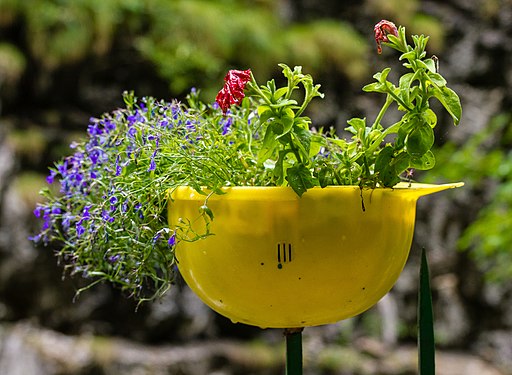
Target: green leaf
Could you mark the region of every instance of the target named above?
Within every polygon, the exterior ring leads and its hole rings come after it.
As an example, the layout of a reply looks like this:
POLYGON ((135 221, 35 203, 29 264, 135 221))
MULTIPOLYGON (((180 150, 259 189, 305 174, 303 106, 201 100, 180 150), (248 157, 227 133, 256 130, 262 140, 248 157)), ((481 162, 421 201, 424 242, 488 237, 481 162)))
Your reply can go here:
POLYGON ((274 171, 273 173, 276 178, 276 183, 277 185, 281 185, 283 183, 284 179, 284 162, 286 158, 286 156, 289 151, 287 150, 281 150, 279 152, 277 161, 274 166, 274 171))
POLYGON ((257 112, 259 117, 260 116, 265 112, 271 109, 270 108, 270 107, 266 105, 261 105, 257 107, 257 112))
POLYGON ((270 108, 278 110, 277 109, 288 106, 297 106, 297 104, 298 104, 296 100, 288 99, 282 99, 284 100, 279 100, 278 103, 272 104, 270 104, 270 108))
POLYGON ((292 130, 294 123, 293 111, 289 110, 292 112, 292 116, 288 116, 290 115, 287 113, 282 116, 280 120, 283 125, 283 129, 282 134, 278 137, 277 138, 284 136, 284 135, 289 133, 292 130))
POLYGON ((258 112, 260 123, 264 123, 272 117, 274 116, 274 112, 267 106, 259 106, 258 108, 258 112))
POLYGON ((266 130, 262 144, 261 148, 258 153, 258 162, 260 163, 264 162, 272 156, 278 144, 275 138, 275 135, 269 125, 266 130))
POLYGON ((282 96, 288 92, 288 88, 287 87, 283 87, 276 90, 273 96, 274 101, 276 101, 282 97, 282 96))
POLYGON ((373 77, 377 82, 369 84, 363 87, 363 91, 368 92, 375 92, 386 93, 387 77, 391 69, 390 68, 386 68, 381 72, 376 73, 373 77))
POLYGON ((433 82, 433 83, 439 87, 443 87, 446 86, 446 80, 440 74, 436 73, 429 72, 427 75, 428 79, 433 82))
POLYGON ((410 94, 410 87, 416 75, 415 73, 406 73, 400 78, 399 83, 399 93, 401 97, 401 98, 405 103, 409 105, 410 103, 409 92, 410 94))
POLYGON ((385 87, 386 86, 378 82, 376 82, 369 84, 366 85, 361 89, 365 92, 372 92, 385 93, 387 92, 385 87))
POLYGON ((447 87, 435 87, 434 85, 433 94, 441 103, 449 113, 452 117, 455 125, 459 123, 461 118, 462 110, 460 99, 456 93, 451 89, 447 87))
POLYGON ((310 137, 310 142, 309 157, 313 157, 317 155, 323 147, 325 147, 327 143, 324 137, 321 136, 316 134, 311 135, 311 134, 308 130, 307 133, 310 137))
POLYGON ((387 77, 389 74, 391 70, 391 68, 386 68, 381 71, 377 73, 373 76, 378 82, 383 83, 384 83, 387 81, 387 77))
POLYGON ((381 184, 385 187, 391 187, 400 181, 394 160, 394 150, 392 146, 388 145, 381 150, 378 155, 375 162, 375 172, 378 173, 381 184))
POLYGON ((286 179, 294 191, 300 196, 306 192, 308 188, 314 187, 313 178, 309 170, 305 166, 301 165, 297 165, 287 169, 287 174, 286 179))
POLYGON ((380 151, 376 159, 375 164, 375 171, 378 172, 384 169, 389 166, 394 155, 394 148, 389 145, 387 145, 380 151))
POLYGON ((399 175, 408 168, 410 167, 411 159, 410 155, 409 155, 405 152, 401 152, 396 156, 393 162, 397 176, 399 175))
POLYGON ((294 137, 295 142, 294 142, 299 149, 302 158, 305 160, 309 159, 310 155, 311 135, 310 131, 299 127, 295 127, 293 132, 296 137, 294 137))
POLYGON ((424 62, 428 70, 433 73, 437 73, 437 69, 436 64, 432 58, 430 58, 425 60, 424 61, 424 62))
POLYGON ((402 54, 399 58, 399 60, 403 60, 406 59, 410 61, 415 59, 416 57, 416 52, 413 50, 407 52, 402 54))
POLYGON ((435 343, 432 300, 430 284, 430 280, 428 262, 424 248, 423 247, 421 256, 420 273, 419 277, 420 281, 418 297, 418 355, 419 375, 435 375, 435 343))
POLYGON ((432 169, 435 165, 435 157, 433 153, 430 150, 420 157, 411 157, 410 162, 410 167, 413 168, 421 170, 427 170, 432 169))
POLYGON ((203 214, 205 214, 212 220, 214 219, 214 215, 212 210, 206 205, 202 205, 200 208, 200 212, 203 214))
POLYGON ((269 90, 270 93, 274 94, 276 90, 276 86, 275 81, 276 80, 272 79, 267 82, 267 86, 269 90))
POLYGON ((433 110, 429 108, 427 108, 422 115, 423 120, 430 126, 433 128, 436 126, 437 122, 437 116, 433 110))
POLYGON ((407 151, 411 156, 419 158, 432 148, 435 139, 433 130, 431 126, 426 123, 422 121, 419 125, 414 128, 409 134, 406 140, 407 151))
POLYGON ((327 170, 324 165, 323 168, 320 169, 318 176, 319 183, 322 188, 323 188, 329 185, 330 181, 329 175, 328 174, 328 170, 327 170))
POLYGON ((347 124, 351 126, 344 129, 359 137, 364 139, 364 135, 366 130, 366 118, 353 118, 349 120, 348 119, 347 124))

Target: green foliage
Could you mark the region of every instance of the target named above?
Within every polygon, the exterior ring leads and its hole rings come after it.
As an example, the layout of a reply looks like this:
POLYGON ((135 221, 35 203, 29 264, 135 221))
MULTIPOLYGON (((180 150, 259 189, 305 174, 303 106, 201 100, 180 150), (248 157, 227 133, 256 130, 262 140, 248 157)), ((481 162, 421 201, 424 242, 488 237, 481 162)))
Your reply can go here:
POLYGON ((250 66, 259 75, 268 77, 271 73, 268 68, 274 65, 276 61, 286 61, 299 63, 314 73, 332 66, 344 72, 350 77, 360 79, 367 71, 367 65, 363 62, 363 56, 367 50, 367 43, 352 27, 343 23, 327 21, 319 21, 297 26, 287 26, 278 18, 275 9, 229 1, 205 1, 197 0, 177 1, 153 0, 154 5, 159 11, 150 14, 150 27, 149 32, 137 39, 137 46, 142 53, 154 62, 161 75, 169 80, 174 91, 179 92, 187 89, 193 85, 200 85, 207 95, 213 96, 212 82, 219 80, 228 65, 235 64, 242 67, 250 66))
POLYGON ((287 86, 277 89, 274 80, 269 80, 265 86, 258 86, 253 79, 249 84, 249 89, 254 92, 253 96, 258 98, 260 102, 257 111, 259 115, 258 123, 263 133, 263 143, 258 155, 258 160, 272 170, 275 185, 283 185, 286 180, 299 196, 318 183, 317 179, 311 173, 315 166, 315 159, 311 157, 311 148, 312 144, 318 143, 320 147, 313 147, 318 152, 326 141, 320 137, 314 137, 310 131, 311 119, 301 115, 314 97, 324 97, 319 91, 320 85, 314 85, 311 75, 302 73, 302 67, 296 66, 293 71, 286 64, 280 64, 287 81, 287 86), (303 98, 302 105, 292 98, 295 92, 301 85, 303 89, 303 98))
POLYGON ((192 86, 202 87, 204 97, 212 97, 225 71, 233 65, 251 67, 259 76, 268 77, 274 73, 273 68, 277 61, 302 64, 313 73, 334 69, 344 73, 351 79, 362 79, 369 69, 364 58, 368 48, 368 42, 348 24, 330 21, 317 21, 301 25, 288 25, 278 16, 277 5, 271 2, 246 2, 227 0, 64 0, 28 0, 20 2, 4 1, 0 7, 7 23, 17 16, 26 24, 27 42, 32 57, 46 69, 51 71, 64 65, 85 60, 90 56, 107 54, 115 43, 128 43, 138 51, 143 58, 153 63, 160 76, 167 81, 175 95, 186 93, 192 86))
POLYGON ((26 67, 26 60, 22 53, 14 46, 10 44, 6 43, 0 43, 0 85, 4 82, 16 82, 20 78, 26 67))
POLYGON ((456 93, 446 86, 446 80, 437 72, 434 58, 427 58, 425 50, 429 37, 413 35, 413 46, 408 44, 405 34, 405 28, 401 27, 397 31, 397 36, 388 34, 388 45, 402 53, 399 60, 405 60, 403 65, 411 71, 400 76, 398 87, 387 79, 391 69, 387 68, 374 75, 376 82, 366 85, 364 91, 385 94, 386 100, 379 114, 371 126, 366 126, 366 119, 352 119, 347 130, 352 133, 354 142, 346 147, 345 158, 361 166, 360 174, 352 176, 360 180, 360 184, 366 186, 384 186, 391 187, 400 181, 400 174, 409 168, 426 170, 434 167, 435 159, 431 149, 434 143, 434 128, 437 123, 437 116, 430 108, 430 99, 437 99, 451 116, 455 125, 459 123, 462 111, 460 101, 456 93), (385 128, 381 123, 386 112, 394 102, 400 112, 404 112, 401 120, 385 128), (389 135, 394 135, 395 141, 384 147, 380 147, 389 135))
POLYGON ((441 178, 448 180, 464 179, 467 187, 483 194, 486 204, 480 211, 477 217, 464 232, 458 243, 460 249, 469 251, 482 271, 486 272, 489 280, 498 282, 508 280, 512 277, 512 217, 510 213, 512 209, 512 153, 504 146, 512 142, 511 124, 512 114, 500 114, 493 119, 486 128, 474 135, 461 145, 450 142, 435 152, 441 163, 428 177, 431 181, 441 178))
POLYGON ((49 69, 54 69, 61 65, 84 59, 91 53, 105 53, 110 47, 115 33, 123 20, 127 16, 127 12, 133 10, 137 0, 128 1, 116 0, 64 0, 59 2, 48 0, 27 0, 20 3, 17 7, 18 12, 23 18, 26 24, 29 47, 33 56, 49 69))
POLYGON ((368 72, 369 67, 365 57, 368 53, 368 46, 365 39, 351 26, 344 22, 325 20, 321 20, 293 26, 282 35, 283 46, 279 51, 287 51, 280 56, 282 60, 288 59, 294 64, 299 64, 315 75, 331 67, 346 74, 350 78, 356 80, 362 80, 368 72), (290 56, 285 56, 289 50, 290 56))

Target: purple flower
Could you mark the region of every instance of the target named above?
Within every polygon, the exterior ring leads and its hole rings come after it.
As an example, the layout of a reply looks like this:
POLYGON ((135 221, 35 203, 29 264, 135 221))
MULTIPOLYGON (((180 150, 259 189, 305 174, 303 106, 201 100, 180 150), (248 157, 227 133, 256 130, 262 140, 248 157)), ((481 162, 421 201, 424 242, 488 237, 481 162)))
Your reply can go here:
POLYGON ((89 155, 89 157, 93 165, 96 165, 100 157, 100 151, 98 149, 93 149, 89 155))
POLYGON ((231 117, 226 117, 221 121, 222 125, 222 135, 226 135, 228 132, 232 124, 233 120, 233 118, 231 117))
POLYGON ((152 240, 153 244, 156 244, 159 239, 161 236, 161 231, 159 231, 154 235, 152 240))
POLYGON ((115 218, 109 215, 111 214, 106 210, 102 210, 102 217, 103 221, 112 223, 113 222, 115 221, 115 218))
POLYGON ((50 174, 47 176, 46 180, 48 184, 52 184, 54 181, 55 175, 56 177, 57 172, 53 171, 55 170, 50 170, 50 174))
POLYGON ((112 255, 108 257, 108 262, 112 264, 115 263, 121 259, 121 255, 119 254, 114 254, 116 255, 112 255))
POLYGON ((120 164, 120 157, 121 156, 117 155, 115 165, 116 169, 115 174, 116 177, 121 175, 122 170, 122 166, 120 164))
POLYGON ((49 229, 51 226, 52 221, 51 214, 51 209, 47 207, 45 207, 43 215, 43 219, 44 221, 42 229, 45 230, 49 229))
POLYGON ((76 225, 76 233, 78 238, 79 238, 85 233, 85 229, 83 225, 82 224, 82 220, 80 220, 76 225))
POLYGON ((65 231, 66 231, 70 228, 71 222, 74 218, 74 216, 68 212, 65 212, 62 219, 62 226, 65 231))
POLYGON ((176 235, 174 232, 170 237, 168 241, 168 246, 170 247, 174 247, 176 243, 176 235))
POLYGON ((93 123, 95 124, 90 124, 88 127, 88 132, 91 137, 93 137, 101 135, 103 132, 103 130, 99 127, 97 123, 93 123))
POLYGON ((152 155, 150 161, 150 165, 147 171, 154 171, 156 168, 155 156, 156 156, 158 150, 155 150, 152 155))
POLYGON ((154 171, 156 168, 156 164, 154 158, 155 157, 152 157, 150 163, 150 165, 148 169, 148 173, 150 171, 154 171))
POLYGON ((89 210, 90 210, 91 206, 92 205, 86 205, 83 210, 82 220, 89 220, 91 217, 89 210))
POLYGON ((67 159, 64 159, 62 162, 56 165, 59 173, 64 176, 67 172, 68 168, 68 164, 67 159))
POLYGON ((135 115, 129 115, 128 117, 127 115, 127 120, 130 125, 133 125, 137 120, 137 116, 135 115))
POLYGON ((106 131, 107 131, 108 134, 116 129, 116 125, 115 124, 112 120, 108 119, 104 119, 102 120, 106 131))
POLYGON ((144 217, 144 215, 142 211, 142 205, 139 203, 137 203, 134 207, 135 212, 138 212, 139 214, 139 216, 142 220, 144 217))
POLYGON ((41 205, 37 205, 35 209, 33 211, 34 216, 38 218, 40 218, 41 217, 43 212, 44 212, 44 207, 41 205))
POLYGON ((178 117, 179 111, 179 105, 174 104, 171 108, 172 117, 175 121, 178 117))
POLYGON ((127 199, 122 203, 121 208, 122 213, 126 213, 128 210, 128 201, 127 199))

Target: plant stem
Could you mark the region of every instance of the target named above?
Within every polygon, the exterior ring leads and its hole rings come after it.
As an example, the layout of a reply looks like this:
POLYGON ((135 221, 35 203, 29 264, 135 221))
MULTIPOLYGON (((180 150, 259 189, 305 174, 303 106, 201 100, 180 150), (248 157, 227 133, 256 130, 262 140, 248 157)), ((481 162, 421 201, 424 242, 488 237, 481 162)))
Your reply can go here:
POLYGON ((387 110, 392 103, 393 101, 392 97, 388 94, 385 102, 378 114, 371 128, 374 129, 379 125, 387 110))
POLYGON ((392 96, 395 100, 398 103, 410 112, 412 111, 412 108, 411 108, 405 103, 394 93, 392 89, 389 88, 388 83, 387 81, 386 83, 385 83, 388 94, 392 96))
POLYGON ((253 89, 257 92, 258 96, 263 99, 266 103, 266 104, 270 106, 273 104, 270 99, 265 96, 258 85, 256 80, 252 72, 252 70, 250 73, 251 81, 253 89))
POLYGON ((385 138, 387 136, 395 132, 400 128, 401 122, 402 121, 400 121, 385 129, 380 135, 372 144, 366 151, 367 154, 370 154, 374 152, 385 138))

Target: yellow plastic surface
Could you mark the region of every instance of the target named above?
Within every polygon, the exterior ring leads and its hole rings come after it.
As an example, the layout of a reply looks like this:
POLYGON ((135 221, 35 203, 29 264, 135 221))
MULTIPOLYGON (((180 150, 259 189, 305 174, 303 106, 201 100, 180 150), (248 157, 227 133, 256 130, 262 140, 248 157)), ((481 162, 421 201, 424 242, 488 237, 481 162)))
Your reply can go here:
MULTIPOLYGON (((414 231, 416 204, 419 197, 463 185, 459 184, 435 185, 403 183, 392 189, 360 189, 356 186, 327 187, 310 189, 300 198, 288 187, 240 187, 226 188, 224 195, 212 195, 207 202, 215 216, 211 226, 212 236, 195 242, 180 242, 176 250, 179 269, 188 285, 212 309, 234 321, 257 326, 281 328, 312 326, 331 323, 360 314, 378 302, 392 287, 400 275, 408 256, 414 231)), ((198 194, 191 188, 183 187, 174 191, 169 206, 169 221, 172 228, 182 217, 191 220, 195 231, 204 233, 204 221, 199 215, 199 209, 204 204, 205 196, 198 194)))

